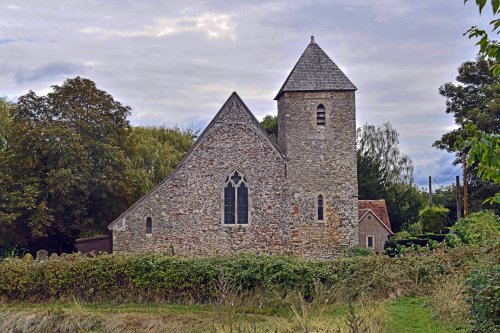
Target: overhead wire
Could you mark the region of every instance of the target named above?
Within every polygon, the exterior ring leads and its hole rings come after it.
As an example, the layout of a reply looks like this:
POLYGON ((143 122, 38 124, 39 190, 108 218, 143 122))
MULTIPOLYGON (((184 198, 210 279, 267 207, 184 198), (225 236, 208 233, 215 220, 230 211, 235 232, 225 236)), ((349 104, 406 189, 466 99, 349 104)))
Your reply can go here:
POLYGON ((439 183, 443 184, 444 182, 449 180, 455 177, 461 169, 460 167, 458 168, 457 168, 454 174, 447 178, 441 180, 437 180, 433 178, 432 177, 432 181, 436 183, 437 184, 441 184, 439 183))

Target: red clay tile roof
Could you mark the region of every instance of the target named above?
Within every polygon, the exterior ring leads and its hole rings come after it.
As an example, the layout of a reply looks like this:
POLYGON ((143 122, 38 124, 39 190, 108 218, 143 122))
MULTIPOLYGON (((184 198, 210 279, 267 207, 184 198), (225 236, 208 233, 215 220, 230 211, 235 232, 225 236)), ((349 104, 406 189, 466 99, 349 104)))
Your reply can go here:
POLYGON ((363 209, 359 207, 359 200, 358 203, 358 220, 360 220, 365 214, 368 210, 369 209, 363 209))
POLYGON ((373 212, 388 229, 392 231, 390 222, 385 201, 386 200, 358 200, 358 216, 359 220, 369 209, 373 212))

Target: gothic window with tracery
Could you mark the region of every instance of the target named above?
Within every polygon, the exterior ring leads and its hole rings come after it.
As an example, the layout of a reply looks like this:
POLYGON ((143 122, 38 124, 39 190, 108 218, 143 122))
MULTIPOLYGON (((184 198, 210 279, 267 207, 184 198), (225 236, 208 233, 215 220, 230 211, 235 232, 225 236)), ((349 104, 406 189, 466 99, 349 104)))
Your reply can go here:
POLYGON ((247 179, 245 175, 237 170, 236 170, 229 175, 228 175, 225 181, 224 192, 224 224, 234 225, 235 224, 248 224, 248 192, 249 192, 247 179))

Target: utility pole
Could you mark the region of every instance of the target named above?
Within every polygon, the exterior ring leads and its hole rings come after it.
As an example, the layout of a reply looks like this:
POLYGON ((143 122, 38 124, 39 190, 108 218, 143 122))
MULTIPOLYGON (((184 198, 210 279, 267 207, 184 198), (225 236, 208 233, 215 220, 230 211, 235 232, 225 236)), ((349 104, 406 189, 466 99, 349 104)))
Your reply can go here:
POLYGON ((429 178, 429 207, 432 207, 432 182, 431 184, 432 180, 430 175, 429 178))
POLYGON ((457 215, 457 219, 460 219, 461 217, 461 213, 460 196, 460 184, 459 175, 457 175, 456 178, 456 197, 457 215))
POLYGON ((467 179, 467 154, 465 151, 462 155, 463 169, 463 196, 463 201, 464 205, 463 207, 464 213, 464 217, 467 217, 468 211, 468 204, 467 199, 468 201, 468 195, 467 190, 468 192, 467 179))

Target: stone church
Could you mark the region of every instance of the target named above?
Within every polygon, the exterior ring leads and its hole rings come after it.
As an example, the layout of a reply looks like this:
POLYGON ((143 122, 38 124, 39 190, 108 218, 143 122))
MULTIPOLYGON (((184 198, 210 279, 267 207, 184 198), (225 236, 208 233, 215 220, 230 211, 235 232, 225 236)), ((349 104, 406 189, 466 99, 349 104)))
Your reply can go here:
POLYGON ((278 145, 273 142, 237 93, 233 92, 172 174, 110 224, 114 252, 164 252, 184 256, 229 255, 239 252, 297 255, 308 258, 325 259, 334 257, 349 247, 358 244, 358 211, 356 155, 355 86, 311 37, 311 41, 275 97, 278 108, 278 145))

